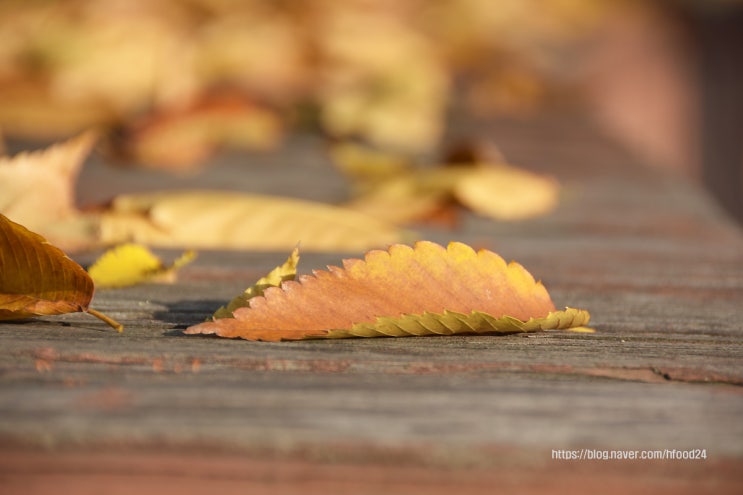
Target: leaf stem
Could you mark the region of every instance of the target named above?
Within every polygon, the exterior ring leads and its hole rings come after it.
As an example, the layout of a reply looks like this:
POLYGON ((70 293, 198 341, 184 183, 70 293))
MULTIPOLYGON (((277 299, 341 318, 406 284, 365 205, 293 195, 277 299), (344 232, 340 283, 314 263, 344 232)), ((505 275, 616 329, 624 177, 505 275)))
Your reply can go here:
POLYGON ((98 318, 103 321, 116 330, 120 333, 123 331, 124 326, 113 319, 102 313, 92 308, 88 308, 86 312, 93 316, 98 318))

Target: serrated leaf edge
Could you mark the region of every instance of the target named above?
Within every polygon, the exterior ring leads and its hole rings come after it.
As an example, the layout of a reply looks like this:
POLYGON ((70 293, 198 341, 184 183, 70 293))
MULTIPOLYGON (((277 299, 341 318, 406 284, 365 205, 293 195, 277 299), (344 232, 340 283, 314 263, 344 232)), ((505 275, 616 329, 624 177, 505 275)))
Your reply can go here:
POLYGON ((587 325, 590 320, 589 311, 567 307, 565 310, 550 312, 544 317, 533 317, 525 322, 510 316, 496 318, 486 313, 474 311, 469 314, 445 311, 441 314, 427 312, 417 315, 404 315, 400 317, 380 317, 373 323, 359 323, 348 329, 337 329, 329 330, 320 335, 307 335, 304 339, 331 338, 376 337, 404 337, 408 336, 474 334, 482 335, 489 334, 506 334, 568 329, 587 325))
POLYGON ((242 293, 235 297, 226 305, 219 308, 215 312, 207 321, 215 320, 223 318, 234 318, 234 311, 242 307, 249 307, 249 301, 256 297, 263 296, 265 290, 271 287, 280 287, 283 282, 294 280, 296 276, 296 272, 299 259, 299 246, 296 246, 292 251, 285 262, 271 270, 268 274, 257 281, 253 286, 249 287, 242 293))

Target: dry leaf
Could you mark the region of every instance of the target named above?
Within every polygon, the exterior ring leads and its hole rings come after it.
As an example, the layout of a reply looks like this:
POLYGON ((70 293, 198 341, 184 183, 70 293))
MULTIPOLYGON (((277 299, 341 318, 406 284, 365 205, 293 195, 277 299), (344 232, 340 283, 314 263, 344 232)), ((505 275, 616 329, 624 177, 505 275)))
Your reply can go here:
POLYGON ((97 288, 121 287, 150 282, 161 282, 172 283, 175 279, 177 270, 195 259, 196 254, 192 251, 188 251, 168 266, 164 265, 162 261, 146 247, 138 244, 124 244, 109 250, 99 257, 93 265, 89 267, 88 272, 97 288))
POLYGON ((459 202, 478 214, 500 220, 522 220, 546 214, 553 210, 557 205, 559 193, 559 185, 554 179, 512 166, 500 164, 491 166, 471 169, 453 184, 453 193, 459 202))
MULTIPOLYGON (((391 223, 403 224, 430 219, 443 212, 456 214, 456 202, 479 214, 498 220, 521 220, 546 214, 557 205, 559 186, 554 179, 500 162, 502 158, 497 148, 482 146, 459 148, 449 157, 455 162, 448 162, 436 168, 386 167, 376 176, 370 170, 380 161, 374 154, 357 152, 353 155, 336 153, 332 155, 339 168, 357 182, 355 189, 359 192, 356 198, 347 203, 347 207, 391 223)), ((390 156, 381 164, 394 163, 390 156)))
POLYGON ((51 245, 41 236, 12 221, 0 213, 0 320, 18 319, 43 315, 56 315, 77 312, 87 312, 101 319, 118 330, 122 329, 121 325, 89 307, 94 291, 94 285, 92 280, 82 267, 69 258, 59 249, 51 245))
MULTIPOLYGON (((107 102, 95 101, 80 101, 73 98, 68 100, 50 90, 47 82, 27 78, 18 80, 4 81, 0 83, 0 125, 9 135, 37 140, 54 140, 81 132, 92 127, 113 124, 119 117, 107 102)), ((0 26, 0 38, 4 29, 0 26)))
POLYGON ((412 172, 414 169, 410 159, 402 154, 380 150, 348 141, 343 141, 332 145, 329 150, 330 157, 337 168, 354 181, 354 185, 366 188, 392 178, 412 172))
POLYGON ((251 100, 244 95, 227 92, 204 96, 189 107, 163 110, 148 116, 123 131, 114 144, 117 153, 146 166, 174 171, 188 171, 200 165, 220 147, 266 150, 275 147, 282 135, 282 125, 276 112, 251 100))
POLYGON ((313 42, 323 63, 318 67, 321 83, 317 96, 322 124, 330 134, 338 137, 359 136, 381 147, 423 152, 436 143, 443 131, 443 123, 449 87, 449 77, 436 49, 422 32, 410 28, 416 13, 378 3, 322 1, 316 9, 313 42))
POLYGON ((299 259, 299 250, 297 246, 292 252, 284 264, 276 267, 267 275, 258 280, 256 283, 234 298, 225 306, 219 308, 214 314, 214 318, 232 317, 234 312, 237 308, 247 306, 250 299, 258 296, 262 296, 267 288, 280 286, 282 282, 294 280, 296 273, 296 269, 299 259))
POLYGON ((451 183, 446 183, 447 171, 442 175, 432 172, 410 173, 387 179, 345 204, 349 208, 374 218, 395 224, 404 225, 425 219, 440 209, 441 205, 445 204, 450 196, 451 183))
POLYGON ((113 202, 112 208, 103 214, 100 220, 101 242, 108 243, 136 242, 161 247, 183 247, 194 248, 276 250, 290 249, 299 242, 309 251, 366 249, 399 241, 401 234, 396 228, 354 211, 321 203, 296 199, 221 191, 181 191, 118 196, 113 202))
POLYGON ((604 18, 615 15, 618 2, 598 2, 594 0, 500 0, 495 10, 490 0, 466 0, 427 2, 377 2, 361 1, 267 2, 263 0, 224 1, 70 0, 66 2, 0 2, 0 125, 11 134, 68 133, 97 124, 126 124, 142 113, 186 104, 212 88, 239 88, 292 111, 306 105, 316 107, 325 130, 337 136, 359 135, 374 143, 404 149, 428 150, 440 136, 455 92, 456 107, 475 112, 523 111, 545 100, 581 72, 565 69, 573 40, 586 39, 604 18))
POLYGON ((87 157, 96 138, 95 133, 87 132, 75 138, 44 150, 20 153, 13 157, 0 159, 0 213, 15 219, 32 230, 45 233, 45 228, 54 223, 71 218, 77 214, 74 195, 76 181, 80 168, 87 157))
POLYGON ((453 242, 446 248, 423 240, 414 246, 394 245, 387 251, 374 250, 367 253, 364 260, 345 260, 342 268, 332 267, 264 290, 262 295, 247 300, 229 316, 215 315, 214 320, 189 327, 186 332, 190 334, 215 334, 223 337, 270 341, 323 338, 424 335, 470 333, 507 333, 578 327, 588 323, 588 312, 570 308, 557 312, 548 293, 522 266, 514 262, 507 263, 495 253, 485 250, 475 251, 465 244, 453 242))

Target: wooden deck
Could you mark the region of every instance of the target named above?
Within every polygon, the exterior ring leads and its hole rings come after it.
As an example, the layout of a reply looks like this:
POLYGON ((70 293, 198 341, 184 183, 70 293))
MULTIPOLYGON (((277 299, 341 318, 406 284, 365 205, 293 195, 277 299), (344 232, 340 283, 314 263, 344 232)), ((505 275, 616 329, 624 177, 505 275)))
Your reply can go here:
MULTIPOLYGON (((460 132, 491 137, 513 163, 555 175, 564 186, 560 206, 551 216, 508 225, 465 214, 460 229, 419 228, 419 238, 445 243, 457 239, 517 260, 544 282, 558 307, 571 306, 590 309, 596 334, 554 332, 524 336, 477 336, 262 343, 184 336, 181 329, 200 320, 286 257, 286 253, 204 252, 184 270, 175 286, 149 285, 97 292, 93 305, 126 325, 120 336, 94 319, 80 314, 0 324, 0 491, 4 493, 236 493, 273 494, 296 493, 494 493, 509 490, 524 493, 743 493, 743 233, 701 189, 678 177, 647 167, 605 138, 579 116, 545 115, 533 121, 499 121, 460 132), (704 451, 706 460, 604 460, 585 457, 651 451, 704 451), (556 459, 564 450, 582 451, 583 460, 556 459)), ((80 184, 81 203, 99 202, 118 192, 190 187, 228 188, 337 202, 347 195, 346 183, 328 164, 321 139, 297 135, 278 154, 222 155, 201 175, 174 179, 159 173, 111 168, 94 157, 86 166, 80 184)), ((299 271, 322 267, 363 253, 304 254, 299 271)), ((86 265, 98 252, 74 257, 86 265)))

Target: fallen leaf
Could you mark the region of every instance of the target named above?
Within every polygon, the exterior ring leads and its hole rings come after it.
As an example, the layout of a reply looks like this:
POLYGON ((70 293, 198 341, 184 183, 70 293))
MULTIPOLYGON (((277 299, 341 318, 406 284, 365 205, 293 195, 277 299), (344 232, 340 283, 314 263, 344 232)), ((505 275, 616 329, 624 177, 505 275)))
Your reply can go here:
POLYGON ((479 139, 465 139, 450 144, 445 150, 443 161, 444 166, 452 166, 456 167, 467 166, 471 166, 474 164, 499 164, 506 163, 505 157, 502 151, 491 141, 479 139))
POLYGON ((480 74, 465 94, 465 102, 469 111, 478 116, 498 115, 507 115, 528 116, 534 114, 543 104, 548 93, 544 79, 540 77, 536 70, 525 66, 512 59, 505 67, 491 68, 480 74))
POLYGON ((343 141, 330 146, 329 153, 332 161, 341 172, 352 180, 355 186, 360 186, 366 188, 392 178, 412 172, 414 168, 409 158, 401 154, 373 148, 348 141, 343 141))
POLYGON ((75 138, 40 151, 22 152, 12 157, 0 157, 0 213, 12 218, 34 231, 44 232, 47 227, 57 222, 74 217, 78 212, 75 206, 75 187, 78 174, 96 139, 96 133, 86 132, 75 138))
POLYGON ((336 137, 360 136, 371 143, 386 148, 419 152, 427 150, 436 143, 442 134, 450 79, 436 49, 422 32, 411 28, 415 15, 412 11, 401 16, 404 9, 389 9, 382 5, 368 5, 352 2, 326 2, 321 3, 315 18, 313 38, 321 63, 318 68, 322 83, 317 95, 320 112, 320 121, 327 132, 336 137))
POLYGON ((584 326, 577 326, 579 327, 575 327, 568 329, 568 331, 576 333, 594 333, 597 331, 593 328, 584 326))
POLYGON ((460 147, 450 154, 446 162, 437 167, 425 167, 402 166, 390 167, 387 163, 394 163, 393 158, 388 156, 383 162, 375 155, 356 151, 353 155, 337 153, 331 155, 339 169, 355 181, 356 197, 347 203, 347 207, 385 221, 401 225, 428 220, 441 215, 452 225, 456 225, 456 206, 461 205, 478 214, 499 220, 522 220, 546 214, 557 205, 560 184, 552 178, 504 163, 498 150, 491 146, 480 145, 476 147, 460 147), (371 171, 380 162, 382 170, 376 175, 371 171))
POLYGON ((222 337, 269 341, 321 338, 506 333, 559 329, 583 326, 589 321, 588 311, 569 308, 557 312, 546 289, 516 262, 506 263, 499 255, 487 250, 476 251, 464 244, 452 241, 447 248, 422 240, 413 246, 393 245, 388 251, 374 250, 367 253, 364 260, 344 260, 343 268, 333 267, 300 277, 298 281, 285 281, 278 287, 267 288, 232 311, 232 315, 215 315, 215 319, 187 328, 187 334, 215 334, 222 337))
POLYGON ((251 299, 258 296, 262 296, 267 288, 280 286, 282 282, 294 280, 296 273, 296 269, 299 259, 299 248, 295 247, 285 263, 275 268, 267 275, 258 280, 255 284, 231 300, 227 305, 220 308, 213 314, 214 318, 233 317, 233 312, 240 307, 246 307, 251 299))
POLYGON ((496 11, 488 0, 424 2, 384 2, 350 1, 280 2, 170 1, 163 2, 131 1, 126 9, 119 0, 77 0, 61 9, 57 2, 0 1, 0 126, 12 135, 66 134, 94 125, 127 124, 142 113, 187 104, 213 88, 236 88, 263 97, 289 111, 314 106, 324 130, 338 136, 359 136, 381 145, 426 151, 441 137, 449 111, 483 113, 522 112, 565 94, 559 89, 576 82, 575 71, 566 70, 578 41, 593 40, 592 31, 617 14, 617 2, 514 0, 500 2, 496 11))
POLYGON ((470 170, 456 181, 453 187, 453 194, 459 202, 474 212, 495 219, 512 221, 528 219, 549 213, 556 207, 559 195, 559 185, 554 179, 515 167, 503 164, 479 167, 470 170))
POLYGON ((160 247, 184 247, 191 248, 277 250, 290 249, 299 242, 308 250, 314 251, 366 249, 399 241, 402 234, 397 228, 358 212, 317 202, 288 198, 223 191, 179 191, 117 196, 113 201, 111 209, 103 213, 100 219, 101 242, 112 244, 134 242, 160 247))
POLYGON ((105 252, 87 271, 98 288, 123 287, 148 282, 167 282, 172 283, 175 279, 177 270, 192 261, 196 255, 193 251, 188 251, 168 266, 164 265, 161 259, 146 247, 138 244, 129 243, 120 245, 105 252))
POLYGON ((190 106, 171 109, 163 109, 149 115, 121 131, 113 143, 115 153, 135 161, 140 165, 172 171, 189 171, 204 165, 205 160, 221 147, 227 147, 235 149, 266 150, 275 147, 282 135, 282 125, 277 113, 238 93, 218 93, 204 96, 190 106))
POLYGON ((451 196, 451 184, 452 175, 449 170, 440 170, 434 171, 421 171, 401 174, 395 177, 391 177, 369 187, 368 190, 345 204, 347 208, 380 220, 400 225, 405 225, 427 219, 441 208, 451 196))
POLYGON ((0 125, 10 136, 36 140, 55 140, 81 132, 92 127, 110 125, 120 117, 110 103, 96 100, 63 99, 49 87, 49 82, 40 78, 29 77, 0 82, 0 125))
POLYGON ((69 258, 59 249, 51 245, 41 236, 10 220, 0 213, 0 320, 19 319, 35 316, 48 315, 57 315, 76 312, 86 312, 101 319, 121 332, 122 326, 108 317, 89 307, 94 291, 94 283, 82 267, 69 258))

